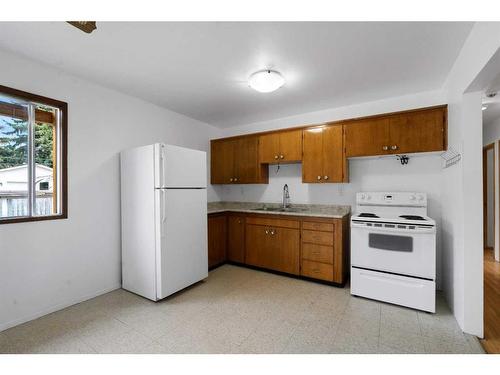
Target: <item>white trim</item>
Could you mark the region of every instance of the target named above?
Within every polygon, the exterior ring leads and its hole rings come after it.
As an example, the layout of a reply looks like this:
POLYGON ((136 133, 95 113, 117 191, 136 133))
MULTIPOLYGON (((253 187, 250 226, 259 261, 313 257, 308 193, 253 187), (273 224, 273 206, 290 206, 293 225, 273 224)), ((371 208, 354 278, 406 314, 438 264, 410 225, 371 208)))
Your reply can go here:
POLYGON ((30 315, 26 316, 4 323, 0 325, 0 332, 5 330, 16 326, 36 319, 49 314, 66 308, 91 299, 96 297, 110 292, 121 288, 121 284, 117 283, 112 286, 84 296, 70 300, 70 301, 52 306, 40 311, 30 315))

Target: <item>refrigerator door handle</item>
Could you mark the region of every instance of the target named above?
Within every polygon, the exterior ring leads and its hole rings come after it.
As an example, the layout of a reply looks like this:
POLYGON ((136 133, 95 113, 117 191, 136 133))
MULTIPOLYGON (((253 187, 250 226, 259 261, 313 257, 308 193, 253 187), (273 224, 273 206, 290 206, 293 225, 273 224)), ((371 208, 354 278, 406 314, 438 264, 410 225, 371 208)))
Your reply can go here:
POLYGON ((165 189, 161 189, 162 195, 162 223, 165 223, 166 221, 166 191, 165 189))

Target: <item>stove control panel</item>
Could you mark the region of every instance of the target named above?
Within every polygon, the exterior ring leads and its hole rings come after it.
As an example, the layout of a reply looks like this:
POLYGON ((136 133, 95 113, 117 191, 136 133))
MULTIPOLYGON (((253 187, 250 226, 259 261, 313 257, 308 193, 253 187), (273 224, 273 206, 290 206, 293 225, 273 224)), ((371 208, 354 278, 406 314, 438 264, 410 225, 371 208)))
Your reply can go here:
POLYGON ((361 192, 356 194, 356 203, 359 205, 363 205, 404 206, 408 206, 427 207, 427 198, 426 193, 410 192, 361 192))

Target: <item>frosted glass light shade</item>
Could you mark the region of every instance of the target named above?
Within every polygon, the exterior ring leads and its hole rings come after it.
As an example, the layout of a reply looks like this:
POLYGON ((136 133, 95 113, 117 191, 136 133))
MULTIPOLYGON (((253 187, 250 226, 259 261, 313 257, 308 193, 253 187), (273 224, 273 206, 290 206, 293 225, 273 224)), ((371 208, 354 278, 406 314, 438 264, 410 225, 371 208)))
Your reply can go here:
POLYGON ((266 93, 274 91, 283 86, 285 82, 284 78, 279 72, 270 70, 264 70, 256 72, 249 77, 248 82, 249 86, 255 90, 262 93, 266 93))

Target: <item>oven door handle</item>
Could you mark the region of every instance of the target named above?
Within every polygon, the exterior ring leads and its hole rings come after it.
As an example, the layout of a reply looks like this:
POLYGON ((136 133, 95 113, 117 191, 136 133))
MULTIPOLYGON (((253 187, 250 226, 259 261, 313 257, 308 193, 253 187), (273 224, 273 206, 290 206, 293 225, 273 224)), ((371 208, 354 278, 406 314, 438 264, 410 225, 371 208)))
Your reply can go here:
POLYGON ((351 228, 361 229, 365 229, 373 232, 384 233, 390 233, 399 234, 403 233, 414 234, 430 233, 431 234, 436 232, 435 227, 423 228, 410 229, 394 228, 367 226, 364 224, 359 224, 351 221, 351 228))

